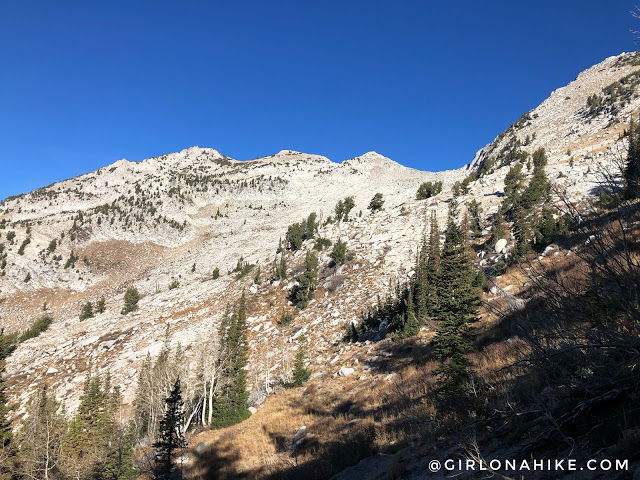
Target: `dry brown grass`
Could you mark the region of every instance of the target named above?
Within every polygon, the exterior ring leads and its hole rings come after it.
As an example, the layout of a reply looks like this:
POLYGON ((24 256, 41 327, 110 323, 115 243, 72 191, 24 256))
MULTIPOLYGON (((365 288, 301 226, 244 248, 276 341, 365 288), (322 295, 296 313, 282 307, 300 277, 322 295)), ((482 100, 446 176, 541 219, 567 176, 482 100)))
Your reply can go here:
POLYGON ((410 441, 425 437, 427 429, 422 421, 434 415, 435 409, 428 396, 431 387, 433 363, 418 366, 410 364, 396 371, 390 380, 385 380, 386 374, 376 373, 359 380, 354 377, 327 377, 315 380, 306 387, 282 391, 268 398, 263 408, 243 423, 226 429, 201 433, 191 439, 189 456, 193 461, 188 470, 189 478, 268 478, 277 474, 279 478, 290 478, 288 474, 316 478, 325 478, 338 471, 356 463, 362 458, 378 453, 393 453, 406 446, 410 441), (289 449, 298 427, 307 426, 308 437, 296 448, 289 449), (204 442, 207 447, 198 452, 198 445, 204 442))

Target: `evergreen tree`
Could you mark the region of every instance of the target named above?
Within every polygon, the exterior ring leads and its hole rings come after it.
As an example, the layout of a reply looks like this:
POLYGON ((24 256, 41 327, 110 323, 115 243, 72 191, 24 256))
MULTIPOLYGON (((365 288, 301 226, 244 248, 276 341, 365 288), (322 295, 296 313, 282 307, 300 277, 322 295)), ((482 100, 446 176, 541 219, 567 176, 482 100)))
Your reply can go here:
POLYGON ((308 217, 305 223, 305 239, 310 239, 314 238, 318 225, 317 218, 317 214, 313 211, 308 217))
POLYGON ((91 302, 86 302, 88 303, 85 303, 81 312, 79 316, 80 321, 84 321, 85 320, 93 317, 94 315, 93 310, 93 306, 91 302))
POLYGON ((417 191, 416 195, 416 199, 420 200, 429 198, 438 194, 442 191, 442 181, 433 182, 429 182, 431 181, 422 183, 417 191))
POLYGON ((469 215, 471 230, 473 235, 477 236, 481 235, 482 231, 481 220, 481 215, 482 209, 480 205, 474 197, 467 205, 467 211, 469 215))
POLYGON ((5 367, 5 359, 0 357, 0 479, 5 480, 10 479, 10 470, 9 459, 13 457, 15 453, 12 443, 13 436, 9 414, 11 410, 8 401, 6 393, 6 384, 3 378, 5 367))
POLYGON ((245 295, 243 291, 241 298, 231 315, 226 315, 224 320, 221 324, 219 333, 223 352, 221 358, 226 359, 223 369, 224 384, 219 395, 214 402, 212 427, 219 428, 229 426, 242 421, 250 416, 247 403, 248 395, 246 388, 246 370, 248 352, 245 295))
POLYGON ((440 248, 440 232, 435 210, 432 210, 430 224, 429 240, 427 246, 427 255, 425 267, 425 273, 427 289, 426 302, 427 313, 434 316, 438 309, 439 301, 437 283, 439 278, 440 260, 441 255, 440 248))
POLYGON ((305 367, 306 357, 306 340, 303 334, 299 336, 298 343, 298 349, 296 356, 292 373, 292 379, 291 384, 296 387, 301 386, 308 381, 311 375, 311 370, 305 367))
POLYGON ((336 221, 342 221, 340 220, 349 221, 349 214, 355 205, 354 200, 352 196, 348 196, 343 200, 338 201, 335 207, 335 213, 336 221))
POLYGON ((106 309, 106 304, 104 296, 103 298, 102 296, 98 302, 97 301, 96 308, 96 312, 99 313, 103 313, 106 309))
POLYGON ((521 198, 522 207, 528 212, 539 203, 547 201, 550 195, 551 185, 546 175, 545 168, 547 161, 546 153, 544 148, 538 148, 533 155, 533 170, 532 177, 527 187, 523 192, 521 198))
POLYGON ((347 247, 347 243, 339 239, 334 245, 330 256, 334 263, 338 265, 342 265, 346 261, 347 247))
POLYGON ((288 227, 286 235, 286 239, 289 244, 289 248, 294 251, 300 249, 302 245, 305 226, 299 223, 294 223, 288 227))
POLYGON ((178 377, 170 394, 166 399, 166 408, 164 416, 160 423, 159 440, 153 444, 156 454, 156 465, 154 469, 154 479, 161 480, 169 480, 182 478, 181 468, 176 465, 176 457, 180 456, 186 444, 182 431, 184 419, 183 404, 180 381, 178 377))
POLYGON ((19 447, 15 469, 19 478, 30 479, 56 479, 63 478, 61 448, 67 424, 64 414, 55 398, 49 395, 46 386, 41 386, 30 400, 27 409, 28 414, 22 422, 21 426, 16 435, 16 443, 19 447))
POLYGON ((427 304, 428 288, 427 268, 428 256, 428 243, 425 235, 416 257, 415 273, 413 279, 412 301, 416 306, 416 315, 419 321, 424 321, 428 314, 427 304))
POLYGON ((415 307, 413 301, 413 294, 408 290, 406 296, 407 297, 406 304, 406 311, 402 328, 400 335, 403 337, 408 337, 416 335, 419 333, 421 323, 419 321, 416 315, 415 307))
POLYGON ((318 283, 317 277, 318 271, 318 260, 316 256, 313 252, 309 251, 306 255, 305 260, 305 271, 297 277, 298 285, 294 286, 290 294, 290 298, 295 304, 297 308, 301 309, 306 308, 308 301, 312 299, 318 283))
POLYGON ((124 306, 121 312, 121 314, 125 315, 137 309, 137 305, 140 298, 140 295, 138 291, 135 287, 129 287, 125 293, 124 300, 124 306))
POLYGON ((493 247, 497 241, 505 237, 506 232, 505 230, 504 219, 503 215, 499 209, 495 215, 490 235, 486 243, 488 248, 493 248, 493 247))
POLYGON ((449 398, 462 393, 462 386, 468 375, 468 362, 464 356, 472 348, 467 336, 471 324, 477 320, 477 313, 480 302, 479 296, 474 284, 476 276, 463 235, 456 222, 457 205, 454 200, 450 206, 444 245, 441 254, 437 285, 439 305, 437 311, 439 324, 434 341, 436 348, 435 355, 441 362, 435 373, 439 375, 438 386, 441 397, 449 398))
POLYGON ((629 143, 627 155, 626 164, 624 171, 625 191, 625 198, 638 198, 640 195, 640 126, 635 123, 632 115, 629 128, 629 143))
POLYGON ((522 171, 522 164, 519 162, 512 166, 505 176, 504 183, 504 198, 502 204, 503 213, 519 202, 519 195, 524 187, 525 177, 522 171))
POLYGON ((287 266, 286 259, 284 251, 280 253, 280 258, 278 261, 278 254, 276 254, 276 258, 274 258, 273 267, 273 275, 276 280, 283 280, 287 278, 287 266))
MULTIPOLYGON (((9 416, 11 410, 6 393, 6 382, 3 377, 5 369, 5 359, 11 354, 15 347, 16 339, 17 335, 4 335, 4 329, 0 329, 0 456, 2 451, 9 452, 11 447, 12 433, 11 424, 9 416)), ((2 478, 3 470, 0 465, 0 478, 2 478)))
POLYGON ((368 208, 371 212, 372 214, 378 211, 382 210, 383 205, 384 203, 383 194, 381 193, 376 193, 372 198, 368 206, 368 208))
MULTIPOLYGON (((75 477, 85 478, 90 477, 97 480, 125 477, 113 477, 114 462, 118 466, 116 459, 121 455, 120 448, 121 427, 116 419, 120 406, 120 392, 118 387, 112 387, 109 374, 103 381, 98 374, 94 375, 90 367, 78 408, 71 420, 69 428, 65 436, 62 448, 65 463, 70 471, 74 472, 75 477)), ((116 468, 116 472, 121 470, 116 468)))

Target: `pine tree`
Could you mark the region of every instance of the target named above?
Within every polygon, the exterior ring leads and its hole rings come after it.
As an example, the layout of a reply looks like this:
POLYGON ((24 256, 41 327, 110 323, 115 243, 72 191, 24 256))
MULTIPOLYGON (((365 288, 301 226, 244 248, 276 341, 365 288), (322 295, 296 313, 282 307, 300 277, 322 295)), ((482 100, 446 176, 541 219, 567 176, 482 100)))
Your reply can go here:
POLYGON ((5 367, 5 363, 4 358, 0 357, 0 479, 4 480, 10 478, 10 470, 9 459, 14 457, 15 453, 12 443, 13 436, 9 414, 11 410, 8 401, 6 393, 6 384, 3 378, 5 367))
POLYGON ((381 193, 376 193, 372 198, 368 206, 368 208, 371 212, 372 214, 378 211, 382 210, 383 205, 384 203, 383 194, 381 193))
POLYGON ((298 342, 298 349, 296 356, 292 373, 292 379, 291 384, 296 387, 301 386, 308 381, 311 375, 311 370, 305 367, 306 355, 306 340, 304 335, 300 335, 298 342))
POLYGON ((106 304, 104 296, 103 298, 102 296, 98 302, 97 301, 96 308, 96 312, 99 313, 103 313, 106 309, 106 304))
MULTIPOLYGON (((6 382, 3 377, 5 369, 5 358, 15 349, 16 335, 4 335, 4 329, 0 329, 0 450, 9 451, 12 435, 11 423, 9 418, 9 414, 11 410, 6 392, 6 382)), ((2 474, 2 469, 0 466, 0 474, 2 474)))
POLYGON ((213 418, 212 427, 219 428, 229 426, 242 421, 250 416, 247 403, 248 395, 246 388, 246 370, 248 352, 245 295, 243 291, 240 301, 230 316, 228 314, 221 324, 219 333, 223 351, 222 358, 226 359, 223 370, 224 384, 221 389, 220 395, 216 398, 213 408, 213 418))
POLYGON ((632 115, 629 128, 629 143, 627 155, 626 164, 624 171, 625 191, 625 198, 638 198, 640 195, 640 126, 635 123, 632 115))
POLYGON ((140 295, 138 291, 135 287, 129 287, 125 293, 124 300, 124 306, 121 312, 124 316, 125 315, 137 309, 137 305, 140 298, 140 295))
POLYGON ((428 243, 425 235, 416 257, 415 274, 413 278, 413 289, 412 293, 413 297, 412 301, 416 306, 416 315, 419 321, 424 321, 428 314, 427 304, 428 288, 427 268, 428 256, 428 243))
POLYGON ((154 479, 161 480, 168 480, 182 478, 182 472, 177 466, 175 461, 177 456, 181 455, 182 450, 187 446, 182 431, 184 417, 180 378, 177 378, 170 394, 166 399, 166 408, 164 416, 160 423, 159 440, 153 444, 156 454, 156 465, 154 469, 154 479))
POLYGON ((298 285, 294 286, 290 294, 290 298, 299 309, 303 309, 312 298, 318 283, 317 277, 318 271, 318 260, 316 256, 313 252, 309 251, 306 255, 305 260, 305 271, 297 277, 298 285))
POLYGON ((119 438, 121 429, 116 419, 116 415, 120 407, 120 388, 111 386, 111 380, 108 373, 103 382, 99 375, 93 373, 90 367, 78 408, 72 418, 62 446, 65 462, 70 470, 74 472, 74 476, 84 478, 90 475, 97 480, 111 478, 109 466, 113 463, 113 457, 118 455, 119 438))
POLYGON ((332 251, 330 255, 331 258, 335 264, 340 265, 344 264, 346 259, 347 249, 347 243, 339 239, 334 245, 332 251))
POLYGON ((22 422, 21 426, 17 433, 15 442, 19 447, 16 465, 16 471, 18 478, 43 479, 65 478, 62 472, 62 464, 61 447, 67 424, 64 414, 55 398, 49 395, 46 386, 41 386, 30 400, 27 409, 28 414, 22 422))
POLYGON ((471 230, 473 235, 477 236, 481 235, 482 231, 481 220, 480 216, 481 216, 482 209, 480 205, 474 197, 467 205, 467 212, 468 212, 471 225, 471 230))
POLYGON ((472 348, 467 336, 471 324, 477 320, 477 312, 480 301, 474 282, 476 276, 463 235, 456 222, 457 206, 455 200, 450 206, 444 245, 441 256, 438 277, 438 297, 439 303, 437 311, 439 325, 434 342, 436 346, 435 355, 441 362, 435 373, 439 375, 438 389, 441 396, 447 398, 461 394, 463 384, 468 376, 468 362, 464 356, 472 348))
POLYGON ((433 210, 431 214, 429 239, 427 247, 427 256, 425 269, 425 273, 427 289, 426 304, 427 312, 433 316, 438 310, 439 301, 437 283, 439 278, 440 260, 441 255, 440 248, 440 232, 435 210, 433 210))
POLYGON ((93 310, 93 306, 91 302, 86 302, 88 303, 85 303, 81 312, 79 316, 80 321, 84 321, 85 320, 93 317, 94 315, 93 310))
POLYGON ((407 299, 406 310, 403 327, 402 326, 401 336, 406 337, 414 336, 418 334, 420 329, 420 323, 416 315, 415 309, 413 301, 413 294, 408 290, 406 295, 407 299))

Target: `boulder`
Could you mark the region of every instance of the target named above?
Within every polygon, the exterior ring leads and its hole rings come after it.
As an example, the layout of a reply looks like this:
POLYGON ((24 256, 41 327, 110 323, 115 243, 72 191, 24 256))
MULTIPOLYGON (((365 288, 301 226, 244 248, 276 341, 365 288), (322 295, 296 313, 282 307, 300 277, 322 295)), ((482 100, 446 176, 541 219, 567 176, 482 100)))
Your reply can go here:
POLYGON ((260 390, 258 391, 254 391, 250 393, 248 398, 248 402, 247 402, 250 407, 259 407, 263 405, 266 398, 266 394, 264 391, 260 390))
POLYGON ((507 244, 507 240, 505 239, 501 239, 496 242, 494 249, 496 253, 504 253, 506 249, 507 244))
POLYGON ((344 377, 351 375, 355 372, 355 369, 354 368, 346 367, 341 367, 339 371, 338 370, 338 375, 344 377))
POLYGON ((257 409, 254 407, 250 406, 249 408, 248 406, 248 409, 251 413, 252 415, 256 413, 257 413, 257 409))

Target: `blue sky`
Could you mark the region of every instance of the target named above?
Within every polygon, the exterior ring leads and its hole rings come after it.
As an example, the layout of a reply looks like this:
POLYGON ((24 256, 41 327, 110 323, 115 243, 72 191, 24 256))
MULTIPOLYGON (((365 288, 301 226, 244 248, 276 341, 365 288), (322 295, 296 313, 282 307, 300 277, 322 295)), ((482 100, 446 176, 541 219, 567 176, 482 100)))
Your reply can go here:
POLYGON ((581 71, 609 56, 639 48, 630 29, 640 30, 640 22, 629 16, 634 1, 557 0, 532 2, 504 1, 305 1, 131 1, 123 2, 2 0, 0 10, 0 199, 102 167, 121 158, 137 161, 195 145, 214 148, 240 161, 289 149, 324 155, 337 162, 374 150, 408 166, 425 170, 456 168, 470 161, 474 153, 520 116, 544 100, 551 91, 568 83, 581 71))

